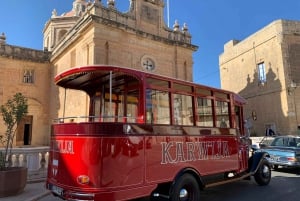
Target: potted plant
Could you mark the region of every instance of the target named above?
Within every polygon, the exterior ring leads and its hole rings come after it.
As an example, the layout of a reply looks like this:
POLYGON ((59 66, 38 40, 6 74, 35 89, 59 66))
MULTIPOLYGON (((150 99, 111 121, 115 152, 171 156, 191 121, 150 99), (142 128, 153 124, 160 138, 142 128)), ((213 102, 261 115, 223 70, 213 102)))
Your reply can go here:
POLYGON ((28 108, 27 99, 20 93, 16 93, 13 98, 8 100, 5 104, 0 106, 0 111, 2 115, 4 124, 6 128, 4 135, 0 135, 0 140, 4 147, 4 151, 2 153, 0 150, 0 197, 4 197, 17 194, 23 191, 26 185, 27 179, 27 167, 11 167, 11 162, 12 148, 18 125, 22 119, 28 112, 28 108))

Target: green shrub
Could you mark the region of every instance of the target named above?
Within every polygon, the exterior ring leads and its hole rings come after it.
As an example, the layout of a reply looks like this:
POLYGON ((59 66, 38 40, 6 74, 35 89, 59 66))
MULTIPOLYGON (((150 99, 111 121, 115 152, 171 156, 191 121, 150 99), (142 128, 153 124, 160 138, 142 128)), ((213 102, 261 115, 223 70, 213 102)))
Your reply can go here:
POLYGON ((6 127, 6 131, 4 135, 0 135, 0 142, 4 145, 5 149, 4 153, 0 152, 1 153, 0 158, 0 170, 6 169, 9 163, 9 159, 11 154, 11 150, 13 146, 13 142, 16 134, 17 127, 20 122, 24 116, 28 113, 28 108, 27 99, 20 93, 16 93, 13 98, 8 100, 5 104, 0 106, 0 111, 2 115, 3 120, 6 127))

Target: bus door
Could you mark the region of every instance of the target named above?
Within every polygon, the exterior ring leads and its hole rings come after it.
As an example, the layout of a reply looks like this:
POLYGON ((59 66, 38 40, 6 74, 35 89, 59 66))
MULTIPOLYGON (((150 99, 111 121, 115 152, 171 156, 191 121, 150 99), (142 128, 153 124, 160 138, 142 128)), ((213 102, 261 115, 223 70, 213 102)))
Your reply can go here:
POLYGON ((238 134, 239 138, 238 142, 239 144, 239 170, 241 171, 245 171, 248 167, 249 148, 249 138, 247 133, 245 132, 244 131, 244 125, 242 113, 242 107, 240 106, 235 106, 235 114, 236 120, 235 118, 236 125, 239 135, 238 134))

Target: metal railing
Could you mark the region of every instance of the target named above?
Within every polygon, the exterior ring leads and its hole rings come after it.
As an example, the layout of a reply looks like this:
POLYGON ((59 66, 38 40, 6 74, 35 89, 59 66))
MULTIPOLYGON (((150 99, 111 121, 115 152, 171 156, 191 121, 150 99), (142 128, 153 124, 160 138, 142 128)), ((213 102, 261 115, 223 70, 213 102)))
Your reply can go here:
POLYGON ((79 116, 65 117, 61 118, 53 119, 53 123, 74 123, 91 122, 122 122, 135 123, 143 120, 143 117, 129 116, 118 116, 108 115, 104 115, 102 116, 79 116))

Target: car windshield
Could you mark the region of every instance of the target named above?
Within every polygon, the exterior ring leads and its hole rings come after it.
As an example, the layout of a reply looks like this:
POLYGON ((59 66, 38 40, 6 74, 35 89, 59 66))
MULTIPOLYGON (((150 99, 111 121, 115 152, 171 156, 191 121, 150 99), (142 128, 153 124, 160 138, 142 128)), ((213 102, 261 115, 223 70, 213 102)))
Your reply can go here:
POLYGON ((271 146, 275 146, 292 147, 300 147, 300 138, 290 137, 279 137, 275 138, 273 142, 272 141, 271 146))
POLYGON ((271 145, 271 144, 275 138, 276 137, 270 136, 265 136, 259 143, 259 144, 261 147, 265 147, 271 145))

